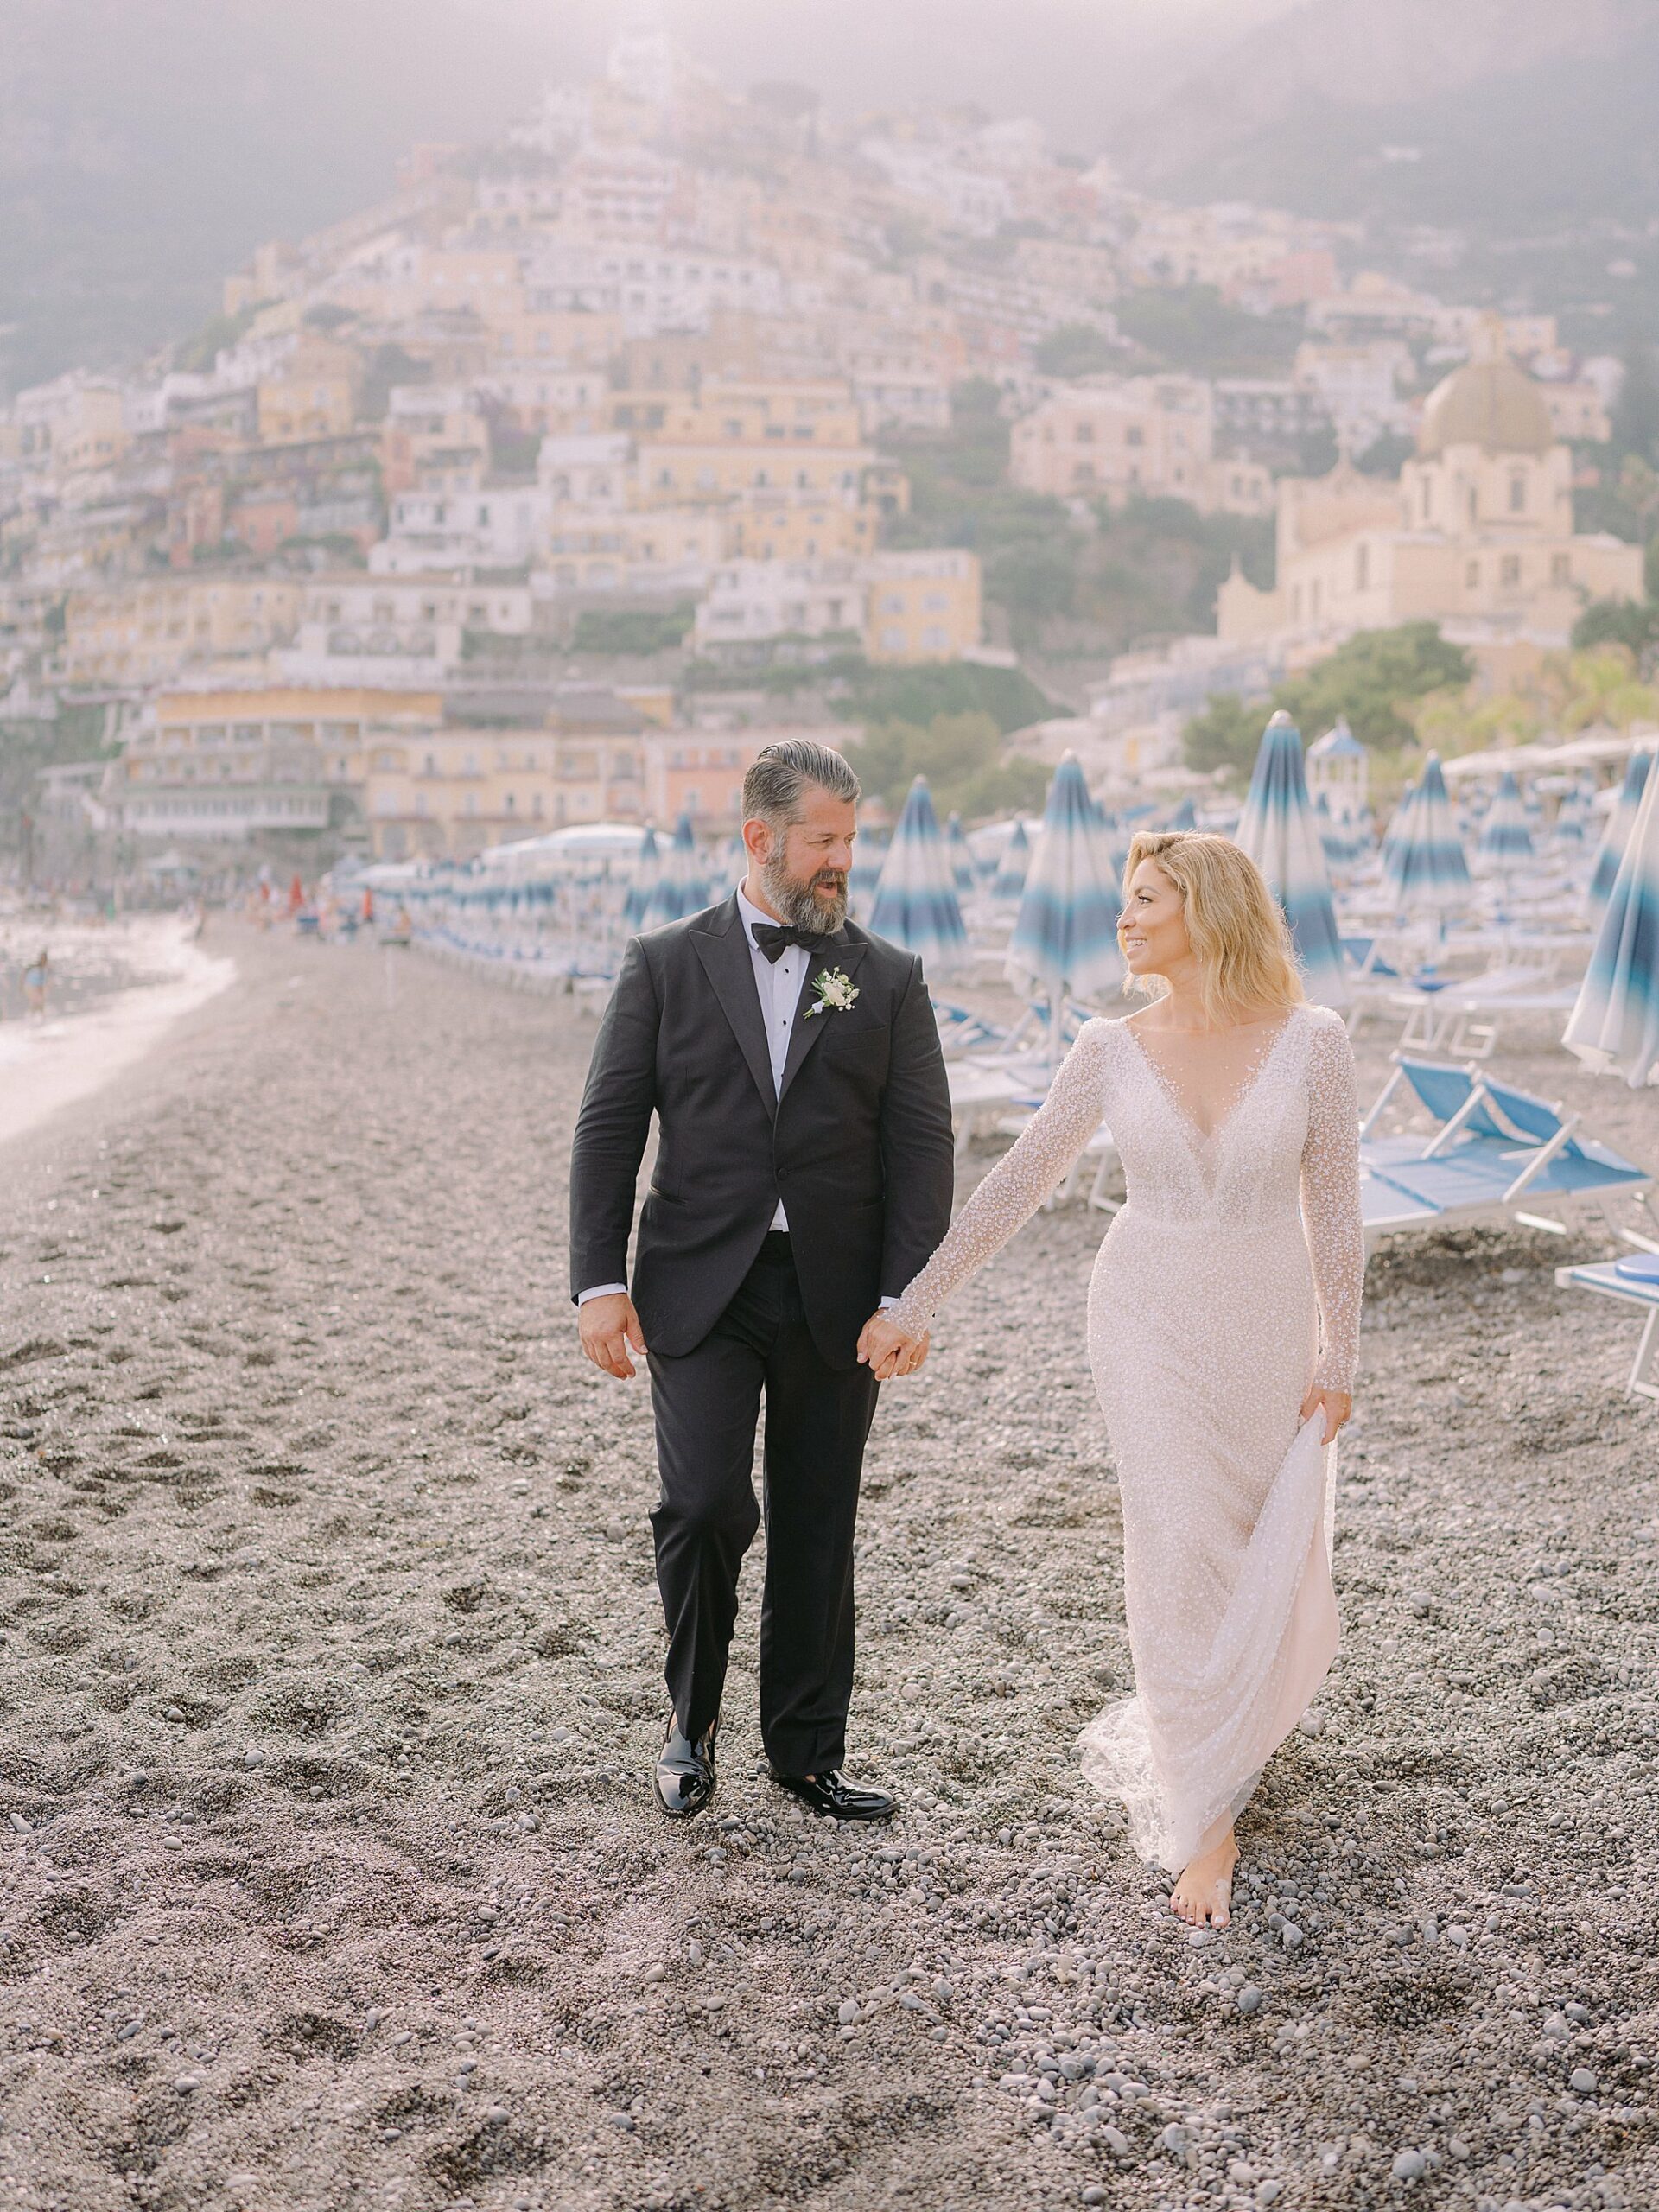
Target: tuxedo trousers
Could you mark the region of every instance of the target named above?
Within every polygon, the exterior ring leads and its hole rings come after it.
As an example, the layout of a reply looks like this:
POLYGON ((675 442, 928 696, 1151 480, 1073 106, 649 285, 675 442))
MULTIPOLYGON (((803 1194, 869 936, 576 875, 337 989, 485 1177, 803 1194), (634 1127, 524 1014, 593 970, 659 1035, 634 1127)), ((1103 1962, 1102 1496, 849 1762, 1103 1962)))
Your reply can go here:
POLYGON ((819 1775, 842 1764, 855 1662, 854 1538, 862 1459, 880 1387, 867 1365, 842 1371, 826 1363, 808 1327, 788 1234, 772 1231, 740 1288, 706 1338, 683 1357, 649 1355, 661 1496, 652 1517, 658 1582, 668 1630, 666 1685, 682 1730, 696 1741, 719 1713, 736 1611, 740 1567, 763 1517, 752 1476, 764 1395, 764 1513, 767 1546, 759 1651, 760 1728, 766 1751, 776 1772, 819 1775))

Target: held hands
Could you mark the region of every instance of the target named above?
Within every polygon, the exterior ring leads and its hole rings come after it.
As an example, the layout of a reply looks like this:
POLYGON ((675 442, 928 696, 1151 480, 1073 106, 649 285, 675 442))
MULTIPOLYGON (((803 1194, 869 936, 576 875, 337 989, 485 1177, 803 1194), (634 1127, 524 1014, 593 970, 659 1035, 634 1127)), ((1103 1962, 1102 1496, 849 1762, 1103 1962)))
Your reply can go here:
POLYGON ((1324 1417, 1323 1440, 1328 1445, 1351 1417, 1353 1400, 1349 1393, 1316 1389, 1309 1391, 1302 1404, 1299 1418, 1305 1423, 1318 1410, 1322 1410, 1324 1417))
POLYGON ((630 1297, 620 1293, 589 1299, 579 1307, 579 1328, 582 1348, 590 1361, 605 1372, 620 1379, 631 1379, 637 1372, 629 1351, 643 1356, 646 1349, 639 1321, 630 1297))
POLYGON ((878 1382, 913 1374, 924 1365, 931 1345, 931 1334, 925 1333, 917 1339, 895 1325, 885 1311, 878 1311, 866 1324, 858 1340, 857 1354, 860 1363, 868 1363, 878 1382))

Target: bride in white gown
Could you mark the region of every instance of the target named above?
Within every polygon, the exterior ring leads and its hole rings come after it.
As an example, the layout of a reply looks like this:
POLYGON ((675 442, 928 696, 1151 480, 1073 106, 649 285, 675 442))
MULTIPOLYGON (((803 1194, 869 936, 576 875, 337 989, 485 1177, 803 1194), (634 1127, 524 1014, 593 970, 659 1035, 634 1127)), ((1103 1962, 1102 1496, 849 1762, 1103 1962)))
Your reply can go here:
POLYGON ((1087 1022, 1031 1124, 968 1200, 947 1236, 892 1312, 871 1319, 861 1348, 880 1377, 920 1366, 934 1315, 945 1299, 1013 1236, 1069 1170, 1103 1118, 1122 1157, 1128 1194, 1101 1247, 1088 1295, 1087 1346, 1121 1484, 1126 1605, 1136 1694, 1107 1707, 1081 1737, 1083 1770, 1103 1793, 1122 1802, 1141 1854, 1179 1874, 1171 1901, 1183 1919, 1227 1921, 1236 1851, 1232 1829, 1268 1758, 1305 1712, 1336 1654, 1338 1623, 1330 1567, 1336 1433, 1350 1415, 1363 1265, 1353 1057, 1340 1017, 1305 1001, 1279 906, 1252 862, 1230 841, 1200 833, 1137 836, 1118 932, 1133 985, 1160 994, 1133 1017, 1087 1022))

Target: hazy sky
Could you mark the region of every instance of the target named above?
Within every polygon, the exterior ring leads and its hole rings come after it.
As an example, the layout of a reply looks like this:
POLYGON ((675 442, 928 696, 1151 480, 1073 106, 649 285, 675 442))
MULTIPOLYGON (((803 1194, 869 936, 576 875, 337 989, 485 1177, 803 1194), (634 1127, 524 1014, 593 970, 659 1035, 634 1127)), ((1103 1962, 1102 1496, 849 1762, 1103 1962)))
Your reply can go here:
MULTIPOLYGON (((976 99, 997 112, 1036 112, 1065 141, 1095 151, 1104 119, 1160 87, 1172 75, 1262 21, 1287 12, 1298 0, 662 0, 657 13, 694 54, 736 86, 762 77, 788 76, 817 86, 837 109, 924 99, 976 99)), ((536 37, 544 23, 550 67, 577 74, 598 64, 618 23, 651 12, 625 0, 452 0, 455 7, 475 16, 485 36, 491 19, 536 37)))

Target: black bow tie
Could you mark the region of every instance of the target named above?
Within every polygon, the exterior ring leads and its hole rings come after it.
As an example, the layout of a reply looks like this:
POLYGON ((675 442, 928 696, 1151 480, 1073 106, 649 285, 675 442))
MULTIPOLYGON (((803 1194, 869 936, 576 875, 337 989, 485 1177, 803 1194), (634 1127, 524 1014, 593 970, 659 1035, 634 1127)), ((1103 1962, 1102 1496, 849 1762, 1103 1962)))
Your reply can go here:
POLYGON ((790 925, 759 922, 751 925, 753 942, 769 963, 775 964, 787 946, 798 946, 810 950, 819 949, 827 941, 825 936, 790 925))

